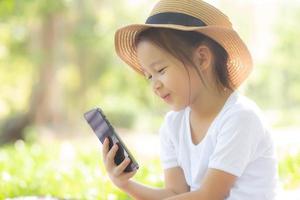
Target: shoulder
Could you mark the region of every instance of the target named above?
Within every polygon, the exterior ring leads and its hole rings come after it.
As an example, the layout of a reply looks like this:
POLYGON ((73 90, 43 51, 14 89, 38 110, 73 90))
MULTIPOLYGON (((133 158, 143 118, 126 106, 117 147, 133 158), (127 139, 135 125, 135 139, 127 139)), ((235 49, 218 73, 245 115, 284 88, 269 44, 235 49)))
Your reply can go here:
POLYGON ((226 108, 219 118, 218 122, 218 126, 220 130, 223 130, 229 128, 233 131, 234 130, 242 129, 244 133, 248 128, 247 132, 255 132, 258 134, 263 133, 265 132, 266 124, 264 117, 262 112, 255 102, 247 97, 237 93, 234 98, 226 108))
POLYGON ((237 93, 235 96, 234 100, 229 104, 222 115, 222 117, 225 121, 231 118, 235 118, 240 119, 239 121, 245 120, 245 118, 253 119, 254 120, 255 119, 259 121, 263 121, 263 113, 254 101, 247 97, 237 93))

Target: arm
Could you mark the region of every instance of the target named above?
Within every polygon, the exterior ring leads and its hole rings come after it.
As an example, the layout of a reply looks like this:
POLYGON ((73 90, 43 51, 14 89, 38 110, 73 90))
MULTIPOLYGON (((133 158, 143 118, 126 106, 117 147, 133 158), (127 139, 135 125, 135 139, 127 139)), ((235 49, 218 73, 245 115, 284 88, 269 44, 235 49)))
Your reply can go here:
POLYGON ((219 170, 210 168, 206 174, 202 185, 201 188, 195 191, 177 195, 170 198, 167 198, 167 200, 224 200, 229 194, 232 187, 233 186, 236 179, 236 176, 230 174, 226 172, 219 170))
POLYGON ((152 188, 145 186, 133 181, 129 181, 127 185, 124 187, 122 189, 131 196, 136 199, 147 200, 157 200, 162 199, 180 194, 189 191, 189 187, 186 183, 182 169, 179 167, 175 167, 173 168, 167 169, 164 171, 165 181, 165 187, 164 189, 160 189, 152 188))
POLYGON ((184 192, 188 192, 189 188, 186 183, 182 169, 178 167, 171 168, 164 171, 165 179, 165 188, 161 189, 156 188, 152 188, 141 184, 134 181, 130 180, 131 176, 132 178, 137 171, 126 173, 125 174, 124 170, 129 163, 129 160, 124 160, 120 165, 116 166, 114 162, 114 158, 117 151, 118 146, 116 145, 110 150, 108 150, 108 140, 106 139, 103 145, 103 155, 105 167, 111 180, 115 185, 135 199, 142 200, 158 200, 170 197, 184 192))

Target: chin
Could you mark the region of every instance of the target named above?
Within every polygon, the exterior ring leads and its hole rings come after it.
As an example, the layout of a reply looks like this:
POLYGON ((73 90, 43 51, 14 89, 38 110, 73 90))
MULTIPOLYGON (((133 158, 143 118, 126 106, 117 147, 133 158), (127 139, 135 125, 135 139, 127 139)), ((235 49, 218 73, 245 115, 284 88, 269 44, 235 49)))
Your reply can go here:
POLYGON ((177 111, 175 112, 180 111, 186 108, 188 106, 184 105, 185 106, 181 105, 182 106, 178 105, 170 105, 171 110, 175 111, 177 111))

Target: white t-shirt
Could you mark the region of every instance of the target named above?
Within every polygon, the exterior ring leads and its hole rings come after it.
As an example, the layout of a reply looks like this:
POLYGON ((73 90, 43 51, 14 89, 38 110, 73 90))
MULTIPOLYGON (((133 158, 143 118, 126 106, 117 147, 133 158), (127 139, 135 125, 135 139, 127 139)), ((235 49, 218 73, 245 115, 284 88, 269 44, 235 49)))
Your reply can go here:
POLYGON ((161 153, 161 159, 163 168, 165 169, 179 166, 183 169, 184 175, 187 183, 192 191, 200 188, 205 174, 209 168, 218 169, 234 175, 238 177, 230 192, 229 197, 225 200, 271 200, 275 199, 276 191, 278 184, 278 179, 277 162, 273 142, 267 129, 262 119, 262 115, 255 103, 235 91, 230 96, 219 113, 210 126, 205 136, 199 144, 195 145, 192 141, 190 127, 190 109, 189 107, 177 112, 171 111, 166 114, 165 120, 160 129, 161 153))

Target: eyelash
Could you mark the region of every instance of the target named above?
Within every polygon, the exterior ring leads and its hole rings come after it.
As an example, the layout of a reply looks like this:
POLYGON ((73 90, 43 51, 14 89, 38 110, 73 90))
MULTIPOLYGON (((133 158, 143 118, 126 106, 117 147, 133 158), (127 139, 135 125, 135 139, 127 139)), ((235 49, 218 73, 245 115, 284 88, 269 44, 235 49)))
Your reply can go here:
MULTIPOLYGON (((163 69, 158 70, 159 73, 163 73, 166 68, 166 67, 161 68, 163 69)), ((151 75, 145 78, 149 79, 147 80, 151 80, 152 76, 151 75)))
POLYGON ((164 71, 166 67, 163 68, 158 71, 160 73, 164 72, 164 71))

